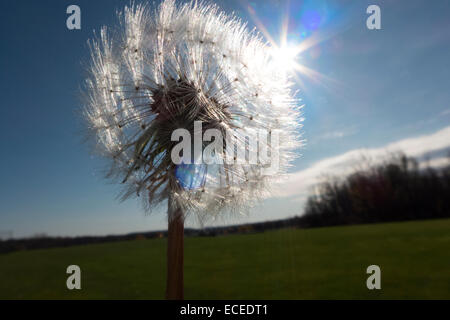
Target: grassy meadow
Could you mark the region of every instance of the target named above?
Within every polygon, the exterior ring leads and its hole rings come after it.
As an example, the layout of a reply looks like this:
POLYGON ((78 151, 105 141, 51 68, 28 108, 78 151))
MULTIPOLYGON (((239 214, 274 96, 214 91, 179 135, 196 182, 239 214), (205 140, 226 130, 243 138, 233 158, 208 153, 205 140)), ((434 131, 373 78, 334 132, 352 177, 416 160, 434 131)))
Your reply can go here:
MULTIPOLYGON (((432 299, 450 299, 450 219, 309 229, 285 229, 261 233, 210 237, 188 237, 185 241, 185 299, 432 299), (381 290, 368 290, 366 286, 366 268, 373 263, 381 267, 381 290)), ((164 298, 165 278, 166 239, 140 240, 30 251, 23 251, 0 255, 0 299, 160 299, 164 298), (81 290, 70 291, 66 287, 66 267, 73 264, 81 267, 81 290)))

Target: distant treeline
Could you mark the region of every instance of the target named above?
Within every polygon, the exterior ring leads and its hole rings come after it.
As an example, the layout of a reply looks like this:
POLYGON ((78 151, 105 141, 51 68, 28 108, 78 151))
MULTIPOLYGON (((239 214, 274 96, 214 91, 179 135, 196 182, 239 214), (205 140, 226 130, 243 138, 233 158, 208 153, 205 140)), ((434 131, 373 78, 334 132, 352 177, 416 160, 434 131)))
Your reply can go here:
POLYGON ((330 178, 319 186, 315 194, 309 197, 302 218, 302 224, 310 227, 352 224, 439 218, 450 217, 450 163, 446 166, 437 169, 432 167, 420 168, 416 160, 402 154, 390 156, 384 163, 376 165, 366 165, 365 169, 358 170, 343 179, 336 179, 330 178))
MULTIPOLYGON (((416 160, 402 155, 389 157, 384 163, 365 167, 342 179, 329 179, 317 187, 316 194, 308 198, 305 209, 304 215, 286 219, 248 224, 198 229, 185 229, 185 236, 210 236, 262 232, 268 230, 292 227, 305 228, 340 225, 423 219, 441 218, 450 217, 450 165, 439 169, 428 168, 420 169, 416 160)), ((154 231, 119 235, 88 237, 50 237, 43 235, 34 238, 0 241, 0 253, 6 253, 14 251, 81 245, 118 241, 164 238, 168 235, 166 231, 154 231)))
MULTIPOLYGON (((65 237, 50 237, 43 234, 31 238, 17 239, 12 239, 4 241, 0 241, 0 254, 24 250, 30 250, 63 247, 120 241, 154 239, 167 237, 167 231, 152 231, 150 232, 140 232, 121 235, 95 236, 65 237)), ((248 224, 206 228, 200 229, 185 229, 185 236, 203 236, 212 237, 220 235, 237 234, 261 232, 266 230, 277 229, 295 226, 299 226, 301 222, 301 217, 293 217, 293 218, 271 221, 248 224)))

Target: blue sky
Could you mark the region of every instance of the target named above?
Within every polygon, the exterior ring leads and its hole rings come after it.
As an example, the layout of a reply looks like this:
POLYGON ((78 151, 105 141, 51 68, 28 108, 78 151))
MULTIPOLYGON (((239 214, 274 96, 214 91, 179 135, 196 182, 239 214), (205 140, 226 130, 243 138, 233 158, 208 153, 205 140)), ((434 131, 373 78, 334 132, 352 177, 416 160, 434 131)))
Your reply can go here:
MULTIPOLYGON (((315 175, 332 170, 334 174, 346 172, 351 157, 363 151, 376 157, 388 148, 405 149, 409 154, 420 157, 427 153, 440 158, 450 145, 450 18, 450 2, 445 0, 425 1, 383 1, 379 0, 337 1, 234 1, 217 2, 225 11, 234 11, 253 28, 256 16, 276 41, 283 18, 289 17, 289 40, 295 43, 318 40, 316 44, 299 55, 298 62, 318 73, 310 77, 300 73, 297 87, 305 105, 303 134, 307 142, 293 168, 289 187, 295 191, 264 201, 248 218, 228 220, 222 223, 231 223, 274 219, 301 214, 303 201, 315 175), (366 9, 372 3, 381 7, 382 30, 367 30, 366 25, 366 9)), ((65 235, 104 234, 161 229, 165 227, 165 212, 144 213, 138 202, 131 200, 120 204, 116 199, 118 187, 104 180, 100 171, 102 160, 92 157, 80 134, 82 127, 77 111, 80 107, 78 95, 84 77, 83 64, 88 58, 87 40, 102 26, 116 23, 115 12, 130 1, 75 1, 20 1, 2 1, 0 5, 0 27, 2 46, 0 51, 1 135, 0 231, 13 230, 15 238, 34 234, 65 235), (73 31, 66 29, 66 8, 73 3, 79 5, 82 13, 82 30, 73 31)))

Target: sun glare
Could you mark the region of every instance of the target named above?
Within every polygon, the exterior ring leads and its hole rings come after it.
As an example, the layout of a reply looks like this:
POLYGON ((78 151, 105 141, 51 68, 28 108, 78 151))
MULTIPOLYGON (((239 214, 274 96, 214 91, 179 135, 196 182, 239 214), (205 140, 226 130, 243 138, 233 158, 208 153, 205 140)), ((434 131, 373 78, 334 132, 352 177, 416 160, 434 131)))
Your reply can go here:
POLYGON ((336 34, 336 31, 328 29, 318 30, 321 18, 316 11, 305 11, 304 15, 306 20, 302 22, 309 33, 299 32, 293 30, 289 30, 290 24, 289 13, 287 9, 282 18, 281 28, 278 41, 271 35, 266 27, 267 23, 267 19, 264 20, 266 25, 260 20, 253 5, 248 5, 247 9, 253 21, 260 32, 264 35, 272 49, 271 54, 274 61, 279 67, 279 70, 291 74, 298 85, 302 88, 304 87, 303 78, 306 77, 313 81, 324 85, 331 82, 337 84, 335 80, 305 65, 310 55, 315 60, 320 53, 320 48, 314 52, 319 52, 316 56, 312 56, 312 51, 308 53, 308 49, 315 48, 322 42, 329 39, 336 34), (303 61, 302 56, 306 53, 306 59, 303 61))
POLYGON ((286 71, 290 71, 295 72, 297 64, 298 56, 299 52, 298 47, 293 46, 289 45, 285 45, 273 48, 272 55, 276 64, 281 68, 286 71))

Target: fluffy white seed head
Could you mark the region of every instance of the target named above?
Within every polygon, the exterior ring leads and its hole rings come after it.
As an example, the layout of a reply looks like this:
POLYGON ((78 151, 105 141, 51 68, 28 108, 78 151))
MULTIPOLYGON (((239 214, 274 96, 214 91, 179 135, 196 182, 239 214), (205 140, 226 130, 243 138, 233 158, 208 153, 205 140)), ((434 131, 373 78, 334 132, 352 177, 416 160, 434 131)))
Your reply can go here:
MULTIPOLYGON (((198 218, 219 217, 226 212, 245 212, 256 201, 267 195, 273 181, 285 173, 299 146, 299 112, 287 73, 277 67, 269 47, 257 33, 248 31, 245 25, 235 17, 224 14, 216 6, 194 2, 177 6, 173 0, 165 0, 155 12, 142 5, 127 7, 119 14, 120 25, 112 31, 103 26, 99 37, 90 43, 92 56, 86 87, 85 117, 97 150, 110 161, 109 177, 118 179, 125 184, 122 200, 136 195, 141 197, 148 209, 170 198, 176 200, 186 213, 196 213, 198 218), (275 129, 279 134, 279 143, 275 145, 268 139, 257 141, 279 160, 278 170, 269 174, 262 163, 205 164, 192 178, 201 179, 201 184, 194 188, 186 188, 181 185, 176 173, 178 167, 171 161, 171 150, 177 142, 171 141, 171 133, 178 128, 184 128, 193 134, 194 121, 203 121, 203 130, 216 129, 222 133, 233 132, 237 142, 237 149, 250 150, 245 136, 264 129, 270 134, 275 129)), ((218 152, 215 156, 225 158, 225 153, 218 152)))

